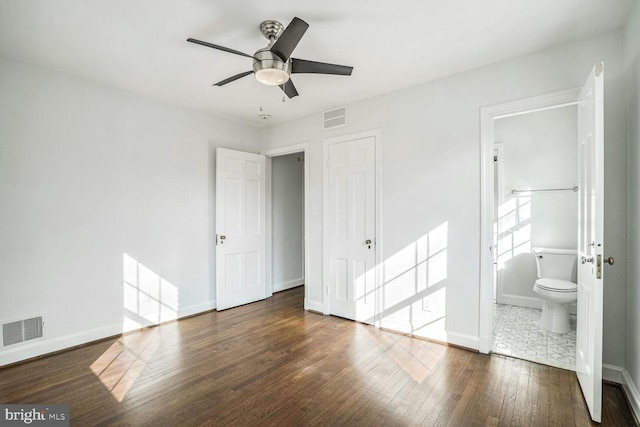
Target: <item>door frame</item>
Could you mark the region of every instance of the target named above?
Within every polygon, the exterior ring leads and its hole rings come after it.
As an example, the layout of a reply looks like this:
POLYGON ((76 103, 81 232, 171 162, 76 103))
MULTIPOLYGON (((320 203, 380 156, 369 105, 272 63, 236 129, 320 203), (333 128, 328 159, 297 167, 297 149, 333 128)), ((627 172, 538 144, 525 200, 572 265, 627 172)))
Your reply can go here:
POLYGON ((328 202, 329 177, 328 172, 328 149, 331 144, 344 142, 371 137, 375 139, 374 148, 375 159, 374 163, 375 197, 374 205, 375 225, 375 238, 374 242, 375 256, 375 299, 374 326, 379 328, 381 320, 380 293, 383 275, 382 267, 383 254, 382 203, 382 135, 381 129, 374 129, 365 131, 326 138, 322 142, 323 155, 322 164, 322 191, 323 203, 322 232, 323 257, 322 276, 323 314, 330 315, 331 309, 328 296, 329 290, 329 285, 326 281, 329 269, 328 260, 328 248, 326 243, 328 239, 328 202))
MULTIPOLYGON (((494 192, 493 203, 493 212, 494 218, 497 214, 498 208, 503 201, 500 193, 496 194, 495 192, 496 188, 501 189, 503 188, 504 173, 504 145, 502 141, 496 141, 494 144, 494 166, 493 170, 494 176, 494 183, 493 188, 494 192), (495 175, 497 171, 497 178, 495 175)), ((492 253, 494 260, 493 268, 492 272, 494 275, 492 280, 495 285, 495 291, 492 287, 492 292, 495 292, 495 299, 498 303, 498 297, 502 295, 503 282, 501 279, 502 274, 497 271, 497 259, 496 255, 492 253)), ((495 244, 497 249, 499 250, 497 243, 499 240, 499 231, 496 226, 496 237, 495 244)))
POLYGON ((494 191, 494 166, 493 162, 495 138, 494 133, 494 120, 502 118, 555 108, 578 104, 581 87, 566 90, 498 104, 480 108, 481 149, 480 208, 480 296, 479 319, 479 352, 486 354, 491 352, 493 340, 493 305, 492 301, 493 287, 493 221, 495 216, 494 207, 495 196, 494 191))
POLYGON ((285 146, 267 150, 259 153, 266 157, 266 241, 267 248, 266 253, 266 271, 267 299, 273 295, 272 267, 273 260, 271 247, 273 239, 272 232, 272 216, 271 212, 272 206, 272 158, 297 153, 303 153, 304 178, 304 282, 305 288, 304 309, 308 311, 308 290, 310 285, 309 276, 310 267, 309 244, 309 217, 310 213, 309 196, 309 142, 285 146))

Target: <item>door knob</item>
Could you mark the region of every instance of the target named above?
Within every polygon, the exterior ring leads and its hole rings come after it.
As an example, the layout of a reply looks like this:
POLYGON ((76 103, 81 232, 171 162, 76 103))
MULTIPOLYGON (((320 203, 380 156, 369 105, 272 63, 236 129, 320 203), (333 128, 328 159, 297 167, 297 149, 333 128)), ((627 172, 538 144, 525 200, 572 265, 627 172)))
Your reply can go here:
POLYGON ((594 263, 594 257, 589 257, 581 256, 581 263, 584 264, 588 262, 590 263, 594 263))
POLYGON ((365 245, 368 245, 368 249, 370 249, 371 248, 372 240, 368 239, 366 240, 365 241, 365 245))
POLYGON ((614 263, 614 258, 612 257, 608 257, 608 258, 603 259, 604 263, 610 264, 608 265, 613 265, 614 263))

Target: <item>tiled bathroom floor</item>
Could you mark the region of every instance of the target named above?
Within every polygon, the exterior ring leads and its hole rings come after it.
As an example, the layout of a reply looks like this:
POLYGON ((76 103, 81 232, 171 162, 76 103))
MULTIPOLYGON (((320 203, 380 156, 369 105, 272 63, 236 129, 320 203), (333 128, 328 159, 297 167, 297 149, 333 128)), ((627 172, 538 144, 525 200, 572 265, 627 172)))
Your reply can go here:
POLYGON ((571 315, 570 321, 572 330, 565 334, 556 334, 548 331, 539 325, 541 310, 529 308, 498 304, 494 304, 494 318, 493 322, 494 330, 493 352, 575 371, 576 339, 576 315, 571 315))

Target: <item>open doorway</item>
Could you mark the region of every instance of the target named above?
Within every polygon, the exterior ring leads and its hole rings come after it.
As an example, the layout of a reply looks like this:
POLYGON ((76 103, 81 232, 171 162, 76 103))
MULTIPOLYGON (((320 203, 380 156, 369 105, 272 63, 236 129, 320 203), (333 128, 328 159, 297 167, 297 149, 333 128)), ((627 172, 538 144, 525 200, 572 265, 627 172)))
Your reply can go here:
POLYGON ((495 262, 495 279, 493 315, 493 352, 575 371, 576 339, 578 194, 578 142, 577 105, 565 105, 494 119, 495 154, 494 159, 494 193, 495 205, 493 222, 495 231, 493 251, 495 262), (563 299, 562 305, 556 304, 558 313, 545 313, 544 301, 550 299, 555 303, 558 294, 563 299), (563 292, 541 288, 542 278, 547 285, 561 283, 566 286, 563 292))
MULTIPOLYGON (((549 220, 554 216, 561 216, 569 212, 575 216, 578 208, 573 189, 577 184, 577 155, 568 153, 557 154, 551 136, 557 126, 564 130, 564 138, 571 138, 566 146, 577 146, 577 118, 576 107, 580 93, 579 88, 563 91, 487 107, 481 109, 482 171, 481 267, 480 352, 487 353, 494 351, 495 319, 502 314, 495 310, 497 302, 526 309, 539 310, 543 304, 539 295, 533 291, 537 276, 536 256, 531 251, 539 245, 564 246, 560 249, 576 249, 577 227, 575 220, 564 219, 564 226, 549 220), (561 156, 567 159, 573 156, 562 169, 566 174, 556 174, 561 156), (552 123, 562 119, 543 116, 571 116, 561 126, 552 123), (526 149, 513 144, 513 138, 525 138, 526 149), (539 127, 537 134, 526 127, 527 120, 539 127), (556 242, 553 236, 563 226, 562 237, 556 242), (554 213, 556 206, 564 206, 562 214, 554 213), (510 268, 509 274, 504 268, 508 262, 510 268), (532 191, 557 189, 561 191, 532 191), (532 159, 534 153, 538 160, 532 159)), ((515 323, 510 328, 519 328, 515 323)), ((523 318, 519 313, 516 318, 523 318)))
POLYGON ((304 285, 304 152, 299 152, 271 158, 271 201, 270 205, 271 221, 271 245, 269 249, 271 256, 271 285, 273 293, 304 285))
MULTIPOLYGON (((274 293, 302 286, 308 283, 309 257, 308 243, 306 237, 308 233, 308 144, 297 144, 263 152, 267 160, 267 285, 268 297, 274 293)), ((307 290, 305 286, 304 308, 307 309, 307 290)))

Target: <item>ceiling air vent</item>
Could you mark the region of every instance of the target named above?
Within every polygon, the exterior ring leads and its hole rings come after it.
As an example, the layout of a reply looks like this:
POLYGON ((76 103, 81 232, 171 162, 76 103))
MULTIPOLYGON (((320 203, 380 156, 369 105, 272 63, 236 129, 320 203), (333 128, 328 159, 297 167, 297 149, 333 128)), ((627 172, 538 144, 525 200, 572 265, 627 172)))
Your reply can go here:
POLYGON ((43 337, 43 321, 41 316, 17 321, 6 323, 2 325, 3 333, 3 346, 7 346, 43 337))
POLYGON ((333 129, 341 127, 346 126, 347 122, 346 113, 347 107, 341 107, 331 110, 323 112, 323 130, 333 129))

